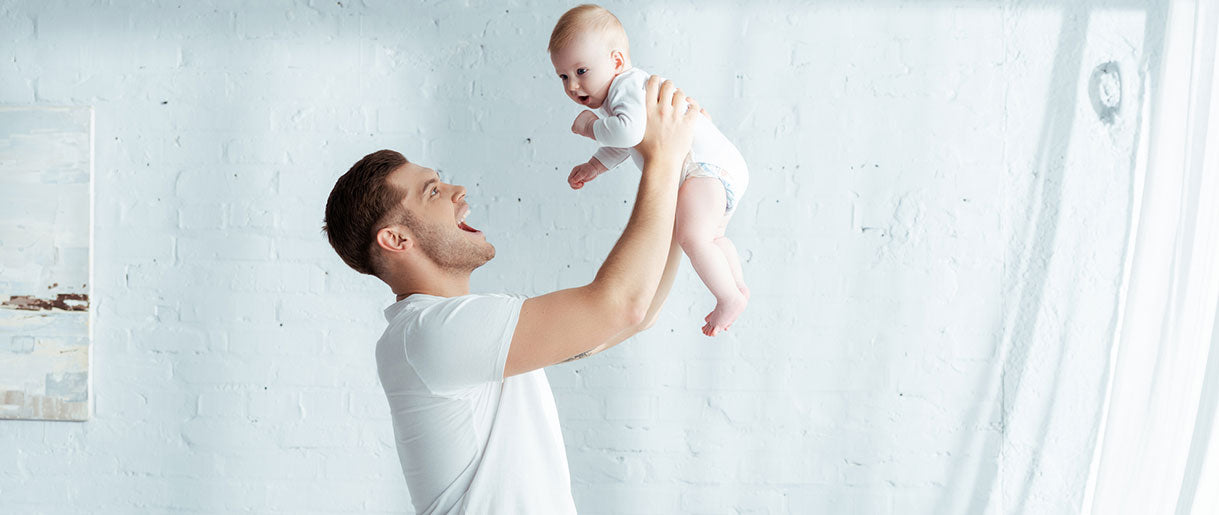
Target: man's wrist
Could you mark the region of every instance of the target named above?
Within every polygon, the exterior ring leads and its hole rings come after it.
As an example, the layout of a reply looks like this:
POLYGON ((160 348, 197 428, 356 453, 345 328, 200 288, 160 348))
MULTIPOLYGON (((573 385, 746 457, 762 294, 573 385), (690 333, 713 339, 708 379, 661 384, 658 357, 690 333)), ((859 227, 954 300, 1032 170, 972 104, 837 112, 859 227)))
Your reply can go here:
POLYGON ((651 167, 670 167, 674 169, 680 168, 681 165, 684 160, 683 157, 669 155, 663 152, 658 152, 657 154, 649 156, 643 156, 644 164, 645 169, 651 167))

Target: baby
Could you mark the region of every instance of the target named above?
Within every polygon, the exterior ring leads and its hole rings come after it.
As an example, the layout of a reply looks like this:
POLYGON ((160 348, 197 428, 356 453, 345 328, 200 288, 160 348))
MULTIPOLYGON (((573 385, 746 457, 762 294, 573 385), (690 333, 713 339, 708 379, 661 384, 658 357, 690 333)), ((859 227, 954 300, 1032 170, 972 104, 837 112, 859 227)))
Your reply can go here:
MULTIPOLYGON (((642 170, 642 157, 632 148, 641 141, 645 130, 644 88, 649 74, 631 65, 627 35, 618 19, 606 9, 593 5, 580 5, 563 14, 552 32, 548 50, 556 72, 568 97, 587 108, 576 117, 571 128, 572 132, 596 140, 601 146, 589 161, 574 167, 567 180, 574 190, 631 157, 642 170)), ((696 125, 692 147, 683 168, 676 212, 676 238, 702 280, 716 298, 718 304, 705 319, 703 334, 714 336, 730 327, 746 306, 749 296, 735 246, 725 235, 725 229, 748 183, 747 167, 741 154, 712 123, 708 117, 702 116, 696 125)))

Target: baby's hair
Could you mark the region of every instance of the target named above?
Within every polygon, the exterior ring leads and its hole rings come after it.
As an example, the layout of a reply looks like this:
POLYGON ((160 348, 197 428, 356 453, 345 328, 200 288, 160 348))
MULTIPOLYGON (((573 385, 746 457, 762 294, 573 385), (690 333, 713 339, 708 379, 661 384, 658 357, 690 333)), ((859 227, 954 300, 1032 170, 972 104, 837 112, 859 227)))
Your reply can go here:
POLYGON ((549 41, 548 52, 553 54, 563 49, 575 39, 579 34, 590 31, 597 32, 602 36, 612 49, 619 50, 629 57, 629 42, 625 31, 621 23, 611 12, 600 6, 591 4, 583 4, 569 10, 562 15, 556 24, 549 41))

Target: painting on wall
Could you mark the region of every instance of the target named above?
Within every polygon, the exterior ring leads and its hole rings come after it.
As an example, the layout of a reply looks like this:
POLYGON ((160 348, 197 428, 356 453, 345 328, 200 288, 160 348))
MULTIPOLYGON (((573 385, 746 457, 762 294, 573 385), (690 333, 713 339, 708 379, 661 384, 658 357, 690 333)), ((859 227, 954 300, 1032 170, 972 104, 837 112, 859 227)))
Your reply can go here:
POLYGON ((90 305, 91 265, 93 113, 90 107, 0 107, 0 419, 19 419, 87 421, 92 397, 90 375, 91 311, 90 305))

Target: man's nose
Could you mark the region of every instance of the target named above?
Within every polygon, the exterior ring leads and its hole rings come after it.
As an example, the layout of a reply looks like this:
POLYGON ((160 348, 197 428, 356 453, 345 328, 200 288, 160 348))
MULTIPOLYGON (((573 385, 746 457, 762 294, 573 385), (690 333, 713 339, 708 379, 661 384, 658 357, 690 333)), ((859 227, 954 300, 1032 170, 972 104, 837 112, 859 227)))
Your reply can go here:
POLYGON ((459 185, 454 186, 453 201, 458 202, 462 200, 466 195, 466 188, 459 185))

